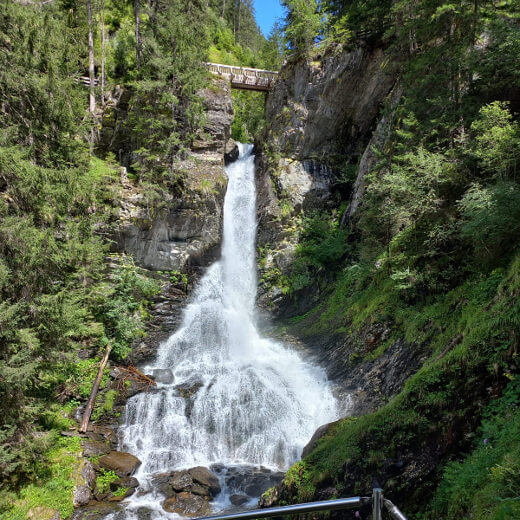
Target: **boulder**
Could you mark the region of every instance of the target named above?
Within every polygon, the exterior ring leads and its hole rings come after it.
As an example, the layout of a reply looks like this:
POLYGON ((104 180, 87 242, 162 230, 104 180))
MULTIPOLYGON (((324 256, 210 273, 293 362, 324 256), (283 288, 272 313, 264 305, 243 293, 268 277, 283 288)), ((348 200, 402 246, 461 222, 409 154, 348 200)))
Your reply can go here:
POLYGON ((230 467, 223 467, 219 468, 218 465, 213 465, 212 469, 224 478, 225 485, 228 490, 235 495, 242 496, 246 495, 250 499, 257 498, 270 488, 276 485, 283 479, 284 472, 274 472, 268 468, 251 466, 247 465, 230 467))
POLYGON ((199 496, 208 497, 214 497, 220 493, 221 489, 218 477, 205 467, 200 466, 187 470, 175 471, 171 476, 170 484, 174 491, 179 492, 188 492, 199 496))
POLYGON ((74 489, 73 494, 73 503, 74 507, 79 507, 87 505, 90 501, 92 497, 92 492, 88 486, 79 486, 74 489))
POLYGON ((119 488, 121 487, 131 489, 137 488, 139 485, 139 481, 134 477, 126 477, 124 478, 120 478, 110 483, 110 487, 111 491, 115 491, 119 488))
POLYGON ((211 508, 209 502, 202 497, 188 492, 181 492, 163 502, 163 509, 170 513, 176 513, 183 516, 196 517, 208 516, 211 512, 211 508))
POLYGON ((78 459, 72 475, 74 483, 73 496, 73 503, 74 507, 79 507, 87 505, 92 498, 91 488, 95 488, 96 475, 92 463, 85 458, 79 457, 78 459))
POLYGON ((218 478, 211 471, 204 467, 200 466, 189 470, 192 477, 194 481, 209 489, 210 494, 214 497, 221 492, 221 487, 218 478))
POLYGON ((108 454, 112 451, 111 444, 106 441, 102 441, 86 439, 81 441, 81 445, 83 450, 83 455, 86 457, 96 457, 108 454))
POLYGON ((151 482, 151 487, 156 490, 160 493, 167 498, 171 497, 173 495, 174 491, 172 487, 171 481, 172 473, 163 473, 161 474, 157 474, 152 477, 151 482))
POLYGON ((109 503, 110 502, 120 502, 124 499, 134 494, 135 492, 135 488, 128 488, 123 495, 119 495, 115 496, 113 495, 108 498, 109 503))
POLYGON ((188 470, 184 471, 175 472, 172 476, 170 483, 174 490, 179 492, 185 490, 189 490, 193 484, 193 479, 188 470))
POLYGON ((128 453, 116 451, 113 451, 99 458, 99 464, 102 468, 113 471, 120 477, 127 477, 133 475, 137 469, 141 465, 141 461, 136 457, 128 453))
MULTIPOLYGON (((120 505, 118 503, 102 502, 97 503, 93 503, 92 505, 76 510, 72 515, 71 520, 100 520, 104 519, 110 515, 110 514, 115 513, 120 510, 120 505)), ((40 520, 39 516, 37 520, 40 520)))
POLYGON ((225 165, 227 165, 235 161, 239 158, 239 149, 237 143, 233 139, 229 139, 226 144, 225 149, 224 157, 225 165))

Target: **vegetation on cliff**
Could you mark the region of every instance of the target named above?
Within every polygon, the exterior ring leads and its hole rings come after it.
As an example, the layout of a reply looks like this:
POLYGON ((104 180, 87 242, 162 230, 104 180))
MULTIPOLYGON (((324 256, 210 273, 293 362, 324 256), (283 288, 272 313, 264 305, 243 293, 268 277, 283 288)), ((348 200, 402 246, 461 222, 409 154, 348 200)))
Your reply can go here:
MULTIPOLYGON (((110 341, 113 361, 124 360, 133 341, 145 334, 148 302, 160 287, 128 257, 109 257, 112 233, 116 227, 122 189, 120 165, 115 160, 125 154, 131 158, 126 182, 142 192, 152 207, 164 189, 181 195, 184 175, 179 162, 194 140, 201 136, 205 116, 198 90, 209 84, 203 62, 228 51, 241 63, 253 66, 266 41, 255 24, 251 1, 176 1, 134 2, 130 0, 29 2, 2 0, 0 4, 0 285, 0 517, 25 519, 33 506, 51 507, 67 518, 72 510, 71 458, 78 458, 78 443, 60 440, 58 433, 71 425, 69 417, 88 396, 100 356, 110 341), (125 127, 129 136, 124 149, 97 140, 113 117, 114 98, 121 89, 129 93, 127 115, 116 123, 125 127), (92 34, 92 67, 97 82, 89 104, 89 89, 78 80, 89 70, 89 28, 92 34)), ((94 412, 98 417, 111 407, 108 393, 106 402, 94 412)))
MULTIPOLYGON (((354 218, 340 220, 346 205, 298 218, 298 242, 294 261, 278 282, 296 300, 310 292, 324 294, 317 306, 288 321, 289 330, 307 338, 348 335, 351 366, 377 358, 400 339, 419 350, 427 361, 407 382, 401 392, 376 412, 339 421, 318 443, 317 447, 288 473, 284 484, 273 495, 280 503, 369 492, 375 479, 414 518, 517 518, 520 489, 518 466, 520 402, 518 352, 520 313, 518 298, 520 221, 518 172, 520 165, 520 83, 517 71, 520 45, 519 2, 445 2, 441 0, 370 2, 322 1, 308 12, 308 3, 287 0, 289 14, 285 33, 292 62, 311 61, 346 49, 383 47, 389 58, 385 66, 395 68, 403 94, 396 109, 386 106, 381 115, 393 121, 382 146, 373 150, 377 160, 364 179, 365 192, 354 218), (364 342, 367 328, 379 322, 390 328, 391 335, 382 341, 364 342), (319 28, 312 36, 306 33, 319 19, 319 28)), ((360 156, 351 152, 330 159, 329 166, 339 172, 339 200, 353 182, 352 167, 359 164, 360 156)))

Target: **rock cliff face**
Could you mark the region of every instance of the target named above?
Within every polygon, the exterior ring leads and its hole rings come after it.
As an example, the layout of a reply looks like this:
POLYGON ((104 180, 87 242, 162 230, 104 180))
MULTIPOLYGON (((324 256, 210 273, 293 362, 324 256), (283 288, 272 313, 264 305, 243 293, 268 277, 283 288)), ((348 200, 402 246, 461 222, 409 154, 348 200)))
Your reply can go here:
POLYGON ((270 146, 275 148, 284 156, 300 160, 315 158, 327 164, 334 155, 360 155, 381 109, 381 105, 396 82, 396 75, 387 66, 387 58, 383 50, 361 46, 352 52, 339 46, 330 50, 318 62, 299 62, 288 65, 283 71, 267 101, 266 116, 269 123, 268 137, 270 146))
MULTIPOLYGON (((374 148, 384 149, 388 141, 392 121, 402 93, 396 72, 386 66, 387 58, 382 49, 371 49, 362 46, 353 51, 339 48, 328 51, 319 62, 290 64, 284 69, 267 102, 267 125, 262 142, 258 144, 257 180, 258 240, 260 275, 259 303, 284 325, 283 329, 309 350, 337 386, 338 394, 346 399, 345 414, 360 415, 376 410, 401 390, 408 377, 418 370, 426 358, 424 346, 408 343, 401 338, 392 338, 392 323, 368 323, 355 332, 349 324, 337 329, 331 322, 330 332, 311 334, 313 320, 322 314, 327 291, 336 281, 326 273, 320 273, 322 283, 312 283, 306 289, 290 294, 283 282, 290 274, 300 237, 302 215, 315 211, 334 210, 344 226, 353 219, 363 200, 365 177, 378 161, 374 148), (338 166, 345 163, 358 164, 357 176, 350 193, 340 192, 338 166), (340 200, 350 199, 348 206, 340 212, 340 200), (298 316, 298 320, 290 322, 285 319, 298 316)), ((292 491, 283 483, 261 503, 271 505, 280 499, 292 501, 292 491)), ((319 437, 327 433, 329 427, 322 427, 306 449, 305 455, 310 453, 319 437)), ((330 498, 335 492, 326 489, 317 499, 330 498)))
MULTIPOLYGON (((291 63, 282 70, 273 90, 268 96, 266 108, 267 127, 258 145, 257 169, 258 243, 261 254, 261 284, 258 304, 269 309, 279 316, 305 312, 301 305, 293 306, 280 283, 292 261, 299 238, 298 233, 301 213, 338 207, 338 165, 347 162, 354 163, 360 159, 364 166, 360 168, 351 203, 343 221, 353 216, 362 196, 364 176, 375 161, 372 146, 384 144, 389 117, 382 117, 382 109, 386 103, 395 106, 400 96, 396 72, 387 67, 387 58, 383 50, 361 46, 355 50, 346 50, 338 46, 321 57, 320 61, 291 63)), ((316 293, 308 304, 316 304, 316 293)))
POLYGON ((192 150, 178 168, 184 173, 184 185, 181 196, 168 195, 167 200, 149 204, 139 190, 126 183, 120 217, 120 224, 115 239, 117 251, 132 255, 137 264, 148 269, 164 271, 183 271, 189 265, 206 266, 217 257, 222 236, 223 203, 228 179, 224 172, 224 154, 234 154, 234 144, 230 139, 230 129, 233 117, 233 106, 229 87, 225 81, 215 80, 210 87, 201 92, 206 112, 206 125, 201 136, 194 144, 192 150))

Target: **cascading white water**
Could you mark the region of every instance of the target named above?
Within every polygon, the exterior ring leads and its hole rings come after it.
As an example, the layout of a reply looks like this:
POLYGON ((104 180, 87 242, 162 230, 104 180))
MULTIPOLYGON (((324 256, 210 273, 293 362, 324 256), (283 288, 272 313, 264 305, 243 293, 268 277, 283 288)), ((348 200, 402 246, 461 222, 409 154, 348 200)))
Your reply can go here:
MULTIPOLYGON (((254 159, 251 145, 240 145, 240 159, 226 169, 229 179, 224 208, 224 235, 221 259, 209 268, 196 289, 191 302, 186 308, 181 328, 159 347, 156 361, 144 369, 148 372, 159 369, 172 369, 175 378, 172 384, 159 384, 156 391, 139 394, 128 401, 122 428, 123 448, 139 457, 143 461, 136 477, 145 484, 152 473, 215 463, 260 465, 282 471, 298 459, 305 444, 319 426, 336 418, 336 403, 323 370, 312 365, 280 343, 260 336, 255 325, 256 270, 255 265, 255 202, 254 159)), ((158 497, 131 499, 129 509, 145 503, 149 508, 158 497)), ((161 512, 157 503, 157 518, 175 516, 161 512)), ((133 518, 130 510, 125 518, 133 518)))

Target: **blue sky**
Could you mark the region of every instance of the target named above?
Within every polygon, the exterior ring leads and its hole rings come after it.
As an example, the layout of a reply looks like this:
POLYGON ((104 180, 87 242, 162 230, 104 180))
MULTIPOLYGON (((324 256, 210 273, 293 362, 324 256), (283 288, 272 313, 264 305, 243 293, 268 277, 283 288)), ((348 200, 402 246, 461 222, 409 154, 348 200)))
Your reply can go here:
POLYGON ((263 33, 267 37, 273 25, 278 18, 283 18, 283 9, 279 0, 254 0, 254 4, 257 22, 263 33))

